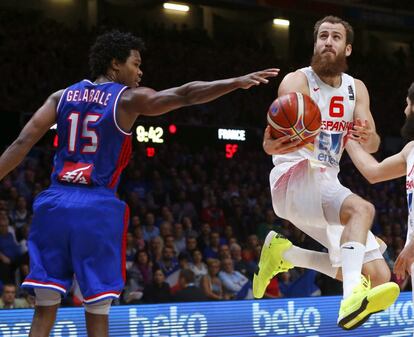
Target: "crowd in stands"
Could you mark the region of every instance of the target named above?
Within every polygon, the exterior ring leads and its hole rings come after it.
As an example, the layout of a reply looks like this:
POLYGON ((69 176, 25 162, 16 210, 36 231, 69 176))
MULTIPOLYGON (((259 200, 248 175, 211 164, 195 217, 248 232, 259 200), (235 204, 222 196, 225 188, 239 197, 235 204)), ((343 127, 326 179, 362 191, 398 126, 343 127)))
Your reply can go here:
MULTIPOLYGON (((276 230, 301 247, 322 250, 320 245, 274 214, 271 204, 268 177, 272 164, 261 148, 244 150, 231 160, 227 160, 211 148, 192 150, 185 144, 171 143, 159 148, 156 157, 146 158, 144 148, 136 144, 133 157, 122 178, 118 195, 129 204, 131 215, 127 239, 126 261, 127 281, 118 304, 152 303, 211 300, 235 300, 252 298, 252 281, 264 238, 269 230, 276 230)), ((0 70, 5 78, 14 78, 0 86, 0 97, 7 112, 20 113, 35 110, 50 93, 86 76, 88 46, 97 32, 89 32, 82 28, 72 29, 32 14, 11 15, 0 10, 0 70), (27 20, 33 24, 20 25, 21 20, 27 20)), ((269 45, 252 40, 234 41, 230 46, 219 39, 213 40, 200 31, 170 30, 160 27, 144 27, 141 34, 146 38, 148 50, 144 55, 144 84, 160 89, 192 80, 221 78, 275 65, 276 55, 269 45)), ((34 306, 32 296, 19 290, 18 285, 28 273, 29 264, 27 242, 32 214, 31 206, 36 195, 48 186, 54 147, 48 143, 42 143, 32 151, 26 161, 0 182, 0 278, 2 293, 0 307, 13 308, 34 306)), ((351 190, 372 202, 378 209, 372 231, 389 245, 385 256, 390 267, 404 245, 407 218, 404 183, 402 179, 370 186, 355 170, 349 160, 345 158, 340 178, 351 190)), ((370 57, 356 54, 351 69, 364 80, 371 92, 372 108, 380 135, 398 135, 398 116, 401 115, 409 79, 409 64, 392 67, 396 60, 373 57, 371 62, 364 62, 370 57), (401 90, 393 90, 396 82, 401 83, 401 90), (393 123, 389 122, 391 112, 393 123)), ((265 121, 262 113, 274 97, 275 85, 244 92, 237 92, 214 103, 172 113, 164 119, 184 123, 257 126, 262 128, 265 121)), ((341 293, 341 284, 313 271, 294 269, 274 278, 266 291, 265 298, 325 295, 341 293)), ((64 304, 77 305, 82 302, 75 286, 64 304)), ((394 279, 406 290, 411 286, 407 281, 394 279)), ((284 73, 297 65, 293 60, 284 73)))

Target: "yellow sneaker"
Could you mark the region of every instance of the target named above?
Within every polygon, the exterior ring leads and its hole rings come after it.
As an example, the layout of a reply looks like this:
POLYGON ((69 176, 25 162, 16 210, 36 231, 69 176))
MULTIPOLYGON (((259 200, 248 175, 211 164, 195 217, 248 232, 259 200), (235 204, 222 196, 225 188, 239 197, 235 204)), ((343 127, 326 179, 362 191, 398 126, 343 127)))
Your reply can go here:
POLYGON ((399 295, 400 291, 399 286, 393 282, 388 282, 375 287, 371 289, 370 281, 361 275, 361 283, 354 288, 353 293, 341 301, 337 325, 346 330, 355 329, 367 321, 372 314, 380 312, 386 309, 395 302, 399 295))
POLYGON ((271 230, 267 235, 261 251, 261 254, 258 266, 253 278, 253 294, 255 298, 262 298, 268 285, 273 277, 278 273, 287 271, 295 266, 283 258, 283 253, 292 246, 292 243, 281 235, 271 230))

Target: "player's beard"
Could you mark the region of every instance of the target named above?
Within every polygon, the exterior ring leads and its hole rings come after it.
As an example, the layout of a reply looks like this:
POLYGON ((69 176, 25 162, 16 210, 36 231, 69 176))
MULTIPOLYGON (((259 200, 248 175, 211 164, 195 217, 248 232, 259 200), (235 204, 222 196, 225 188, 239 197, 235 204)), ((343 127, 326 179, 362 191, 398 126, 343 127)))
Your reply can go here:
POLYGON ((332 77, 340 75, 344 72, 347 72, 348 66, 346 58, 345 51, 337 55, 334 58, 330 57, 331 53, 323 53, 325 54, 315 53, 312 57, 311 62, 311 66, 315 73, 320 77, 332 77))
POLYGON ((406 139, 409 141, 410 141, 414 140, 414 111, 411 111, 409 115, 406 118, 406 120, 402 128, 401 129, 401 135, 406 139))

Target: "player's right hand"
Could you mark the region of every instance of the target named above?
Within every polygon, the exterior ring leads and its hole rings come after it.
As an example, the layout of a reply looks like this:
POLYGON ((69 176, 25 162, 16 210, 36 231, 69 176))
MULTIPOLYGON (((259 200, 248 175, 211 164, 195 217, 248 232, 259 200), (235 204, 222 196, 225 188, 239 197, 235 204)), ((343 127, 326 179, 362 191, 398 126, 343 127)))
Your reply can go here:
POLYGON ((411 275, 411 267, 414 262, 414 243, 412 240, 407 246, 406 245, 402 251, 401 251, 394 264, 393 272, 395 273, 398 278, 404 279, 406 275, 406 274, 411 275))
POLYGON ((271 136, 270 130, 270 126, 267 126, 264 133, 263 144, 263 148, 266 153, 270 155, 279 155, 288 153, 293 152, 305 146, 300 140, 291 141, 290 136, 286 136, 282 137, 276 139, 271 136))
POLYGON ((252 87, 252 86, 256 86, 261 84, 265 84, 269 83, 269 82, 268 78, 275 77, 277 76, 280 70, 281 69, 275 68, 271 68, 269 69, 268 69, 251 73, 237 78, 238 84, 240 88, 244 89, 248 89, 252 87))

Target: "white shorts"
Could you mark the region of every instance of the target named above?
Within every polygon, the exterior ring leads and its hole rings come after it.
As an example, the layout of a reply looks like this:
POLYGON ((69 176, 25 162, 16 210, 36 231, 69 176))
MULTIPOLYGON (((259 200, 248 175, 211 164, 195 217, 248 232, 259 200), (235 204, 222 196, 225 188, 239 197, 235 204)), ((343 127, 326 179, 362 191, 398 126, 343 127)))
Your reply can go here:
MULTIPOLYGON (((352 192, 341 184, 337 177, 338 170, 333 168, 327 168, 307 159, 294 164, 286 163, 275 166, 270 174, 270 184, 274 211, 280 217, 288 220, 305 233, 320 243, 328 249, 329 254, 332 265, 336 267, 341 267, 340 250, 340 240, 344 227, 340 221, 340 210, 343 202, 352 192)), ((373 234, 369 232, 366 245, 366 251, 364 263, 377 259, 383 258, 380 250, 380 246, 373 234)))

